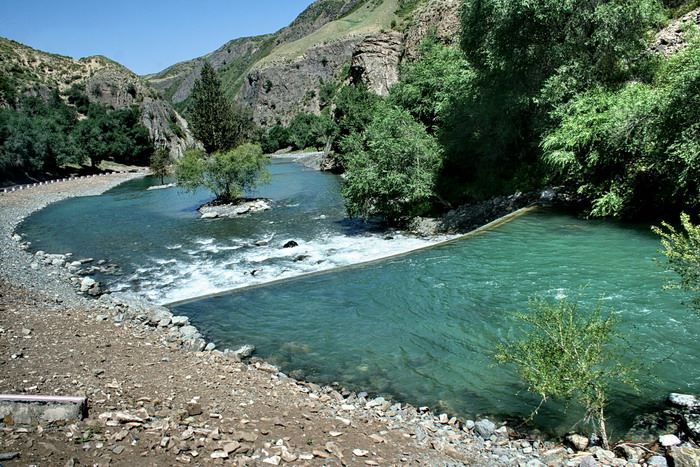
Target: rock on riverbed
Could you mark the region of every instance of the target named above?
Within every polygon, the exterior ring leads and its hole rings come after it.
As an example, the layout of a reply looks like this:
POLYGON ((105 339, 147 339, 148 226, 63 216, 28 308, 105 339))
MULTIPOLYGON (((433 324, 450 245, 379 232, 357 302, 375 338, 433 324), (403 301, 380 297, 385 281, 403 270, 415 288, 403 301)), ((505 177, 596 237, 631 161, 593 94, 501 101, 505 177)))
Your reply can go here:
POLYGON ((222 204, 215 200, 209 203, 203 205, 197 210, 202 214, 202 218, 206 219, 210 219, 222 217, 233 217, 260 212, 272 209, 271 206, 271 199, 259 198, 257 199, 243 199, 236 203, 228 204, 222 204))

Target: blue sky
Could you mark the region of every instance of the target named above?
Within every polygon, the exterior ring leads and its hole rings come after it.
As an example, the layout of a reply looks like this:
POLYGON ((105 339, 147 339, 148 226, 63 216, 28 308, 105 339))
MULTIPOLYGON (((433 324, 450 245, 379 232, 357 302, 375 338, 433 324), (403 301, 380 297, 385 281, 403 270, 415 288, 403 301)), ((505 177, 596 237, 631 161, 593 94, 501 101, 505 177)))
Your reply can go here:
POLYGON ((139 75, 157 72, 177 62, 201 56, 216 49, 231 39, 274 32, 287 25, 314 0, 119 0, 108 2, 96 0, 0 0, 0 36, 19 42, 39 50, 78 58, 94 55, 104 55, 124 65, 139 75))

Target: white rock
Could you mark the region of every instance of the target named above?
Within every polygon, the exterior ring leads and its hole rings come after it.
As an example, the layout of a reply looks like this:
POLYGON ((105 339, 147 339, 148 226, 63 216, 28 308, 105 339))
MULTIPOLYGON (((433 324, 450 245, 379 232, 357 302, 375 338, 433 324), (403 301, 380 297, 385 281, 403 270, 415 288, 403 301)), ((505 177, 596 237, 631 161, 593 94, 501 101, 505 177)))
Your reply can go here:
POLYGON ((367 456, 367 455, 369 452, 370 451, 359 449, 355 449, 352 451, 354 455, 358 457, 362 457, 367 456))
POLYGON ((97 283, 94 279, 87 277, 86 277, 81 280, 80 291, 84 292, 88 290, 97 283))
POLYGON ((667 447, 673 446, 681 444, 681 440, 675 435, 671 434, 667 434, 659 437, 659 441, 662 446, 667 447))
POLYGON ((215 212, 208 212, 203 214, 202 214, 201 218, 204 219, 211 219, 218 218, 219 216, 219 214, 215 212))
POLYGON ((230 456, 223 450, 215 450, 215 451, 211 453, 210 457, 214 459, 226 459, 230 456))
POLYGON ((281 456, 277 455, 262 459, 262 463, 273 465, 279 465, 281 461, 281 456))

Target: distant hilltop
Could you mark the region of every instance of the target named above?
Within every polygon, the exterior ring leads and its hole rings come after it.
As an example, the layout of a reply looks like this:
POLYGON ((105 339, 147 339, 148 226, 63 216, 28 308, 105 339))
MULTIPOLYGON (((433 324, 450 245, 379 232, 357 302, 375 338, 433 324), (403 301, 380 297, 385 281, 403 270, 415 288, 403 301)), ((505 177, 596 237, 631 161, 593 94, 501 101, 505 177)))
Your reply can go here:
POLYGON ((165 147, 169 149, 172 157, 177 158, 183 153, 187 146, 195 143, 185 121, 166 99, 160 98, 160 93, 140 77, 121 65, 103 56, 86 57, 78 60, 68 57, 39 51, 11 40, 0 38, 0 107, 6 107, 11 104, 8 100, 9 93, 38 96, 48 99, 55 90, 64 96, 72 89, 81 88, 91 103, 97 103, 117 110, 138 106, 141 123, 145 126, 155 147, 165 147))

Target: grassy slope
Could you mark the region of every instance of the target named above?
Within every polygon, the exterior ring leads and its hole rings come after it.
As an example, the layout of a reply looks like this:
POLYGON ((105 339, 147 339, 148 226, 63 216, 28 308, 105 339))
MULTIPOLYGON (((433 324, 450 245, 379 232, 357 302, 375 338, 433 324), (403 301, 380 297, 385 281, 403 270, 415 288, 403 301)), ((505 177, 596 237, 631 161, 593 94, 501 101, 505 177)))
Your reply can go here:
POLYGON ((335 42, 351 36, 362 36, 377 32, 383 29, 389 29, 392 21, 397 20, 395 12, 398 7, 398 0, 378 0, 368 2, 343 18, 329 22, 318 30, 296 41, 278 46, 269 54, 257 63, 256 66, 261 66, 267 63, 278 61, 292 60, 301 56, 310 48, 317 45, 335 42))

